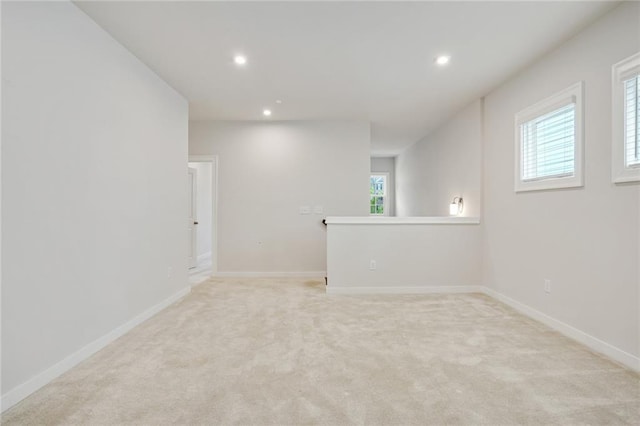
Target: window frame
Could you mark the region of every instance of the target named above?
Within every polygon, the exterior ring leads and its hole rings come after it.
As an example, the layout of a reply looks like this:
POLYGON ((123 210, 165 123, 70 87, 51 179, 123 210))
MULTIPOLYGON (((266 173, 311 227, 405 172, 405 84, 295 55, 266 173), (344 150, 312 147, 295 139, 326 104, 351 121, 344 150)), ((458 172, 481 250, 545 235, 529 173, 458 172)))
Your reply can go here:
POLYGON ((626 166, 626 159, 625 155, 626 145, 624 127, 625 123, 624 110, 624 82, 635 75, 640 75, 640 52, 626 58, 612 66, 612 178, 612 182, 617 184, 631 182, 640 182, 640 165, 626 166))
MULTIPOLYGON (((371 186, 371 177, 377 176, 384 177, 385 187, 384 186, 383 205, 383 214, 373 213, 369 213, 370 216, 389 216, 388 202, 389 196, 389 178, 390 174, 387 172, 370 172, 370 188, 371 186)), ((370 194, 370 201, 372 197, 370 194)))
POLYGON ((584 95, 584 82, 580 81, 563 90, 518 112, 515 116, 515 133, 514 192, 521 192, 573 188, 584 186, 584 121, 583 117, 584 111, 583 99, 584 95), (572 175, 559 177, 543 177, 539 179, 526 181, 522 179, 522 154, 521 125, 572 103, 575 103, 574 132, 574 171, 572 175))

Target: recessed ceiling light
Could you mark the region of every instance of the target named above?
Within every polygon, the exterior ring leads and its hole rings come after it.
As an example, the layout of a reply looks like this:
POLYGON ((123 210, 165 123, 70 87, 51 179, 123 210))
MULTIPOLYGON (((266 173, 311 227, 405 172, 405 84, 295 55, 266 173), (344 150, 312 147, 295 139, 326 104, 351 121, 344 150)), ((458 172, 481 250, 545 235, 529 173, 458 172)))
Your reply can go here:
POLYGON ((266 116, 271 116, 272 112, 270 111, 272 110, 266 109, 263 110, 263 115, 266 116))
POLYGON ((448 64, 450 60, 450 56, 442 55, 440 56, 438 56, 435 61, 436 64, 442 66, 448 64))
POLYGON ((247 63, 247 59, 245 56, 241 55, 236 55, 234 58, 234 62, 238 65, 244 65, 247 63))

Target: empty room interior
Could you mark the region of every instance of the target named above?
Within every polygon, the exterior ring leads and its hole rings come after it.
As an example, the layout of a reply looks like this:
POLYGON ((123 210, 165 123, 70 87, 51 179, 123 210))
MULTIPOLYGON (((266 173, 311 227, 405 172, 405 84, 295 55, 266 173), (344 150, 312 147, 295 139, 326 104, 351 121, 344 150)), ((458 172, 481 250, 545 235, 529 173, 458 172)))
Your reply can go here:
POLYGON ((1 424, 239 424, 243 425, 640 424, 640 1, 459 2, 1 1, 1 424))

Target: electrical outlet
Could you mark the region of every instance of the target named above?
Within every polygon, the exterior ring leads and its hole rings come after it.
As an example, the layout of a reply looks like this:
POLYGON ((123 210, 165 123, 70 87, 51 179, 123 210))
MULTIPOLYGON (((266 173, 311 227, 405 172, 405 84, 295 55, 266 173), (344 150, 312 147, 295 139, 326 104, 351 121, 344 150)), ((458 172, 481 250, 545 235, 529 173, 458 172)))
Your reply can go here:
POLYGON ((316 215, 320 215, 324 213, 323 206, 319 205, 318 205, 314 207, 314 212, 316 215))
POLYGON ((309 206, 300 206, 299 209, 299 214, 302 215, 307 215, 311 213, 311 207, 309 206))
POLYGON ((546 293, 550 293, 551 291, 551 280, 549 279, 545 279, 544 282, 544 290, 546 293))
POLYGON ((369 269, 373 271, 374 269, 375 271, 377 267, 376 262, 375 260, 370 260, 370 264, 369 269))

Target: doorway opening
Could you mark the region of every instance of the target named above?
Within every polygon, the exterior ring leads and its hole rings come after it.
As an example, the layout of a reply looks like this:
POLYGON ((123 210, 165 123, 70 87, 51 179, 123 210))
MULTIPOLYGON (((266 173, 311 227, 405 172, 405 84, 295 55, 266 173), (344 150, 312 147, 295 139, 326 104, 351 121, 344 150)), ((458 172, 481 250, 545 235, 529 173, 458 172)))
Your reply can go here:
POLYGON ((189 200, 189 214, 187 220, 187 229, 189 236, 189 281, 192 286, 207 280, 217 271, 217 243, 216 239, 217 205, 217 156, 189 156, 188 169, 189 200))

